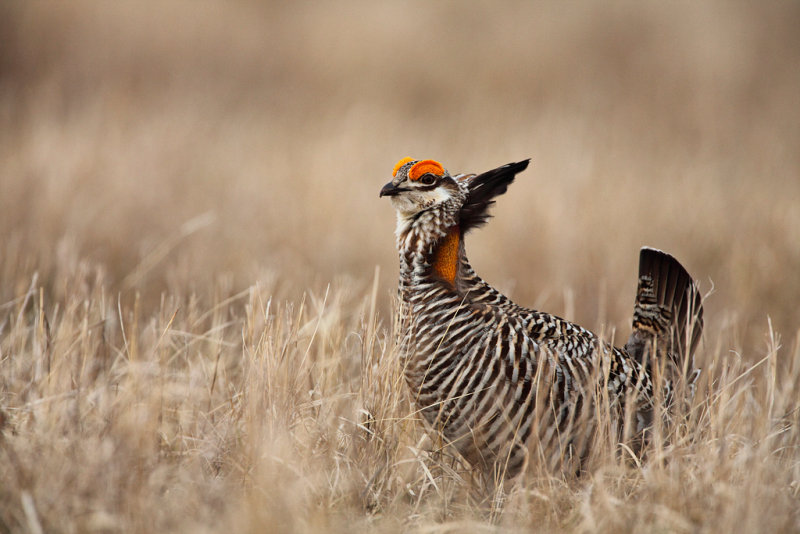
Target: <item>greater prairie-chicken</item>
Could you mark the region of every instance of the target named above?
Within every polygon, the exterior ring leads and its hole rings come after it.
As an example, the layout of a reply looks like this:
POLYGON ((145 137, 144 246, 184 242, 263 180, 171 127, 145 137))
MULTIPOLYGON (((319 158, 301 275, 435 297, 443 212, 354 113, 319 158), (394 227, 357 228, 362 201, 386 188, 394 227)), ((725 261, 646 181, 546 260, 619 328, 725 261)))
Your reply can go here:
POLYGON ((588 330, 556 316, 518 306, 479 278, 466 260, 464 234, 487 221, 489 207, 530 161, 511 163, 481 174, 451 174, 437 161, 406 158, 394 165, 393 179, 380 190, 380 197, 389 196, 397 213, 396 239, 400 262, 399 277, 398 348, 410 394, 436 440, 454 446, 471 464, 511 477, 529 462, 540 462, 550 468, 574 471, 589 450, 603 412, 619 433, 624 426, 630 435, 641 435, 651 423, 656 402, 670 403, 670 387, 675 378, 693 373, 692 355, 702 332, 701 297, 690 275, 672 256, 652 248, 641 248, 638 287, 634 308, 633 331, 625 347, 615 348, 588 330), (656 395, 654 384, 666 385, 656 395))

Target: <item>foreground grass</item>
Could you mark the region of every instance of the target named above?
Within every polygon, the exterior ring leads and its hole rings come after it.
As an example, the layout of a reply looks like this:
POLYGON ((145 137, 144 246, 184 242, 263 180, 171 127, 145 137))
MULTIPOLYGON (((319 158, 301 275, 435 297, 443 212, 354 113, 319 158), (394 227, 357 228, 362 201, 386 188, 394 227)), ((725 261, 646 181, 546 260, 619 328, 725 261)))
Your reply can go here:
POLYGON ((705 371, 697 395, 678 424, 652 446, 641 466, 610 443, 604 460, 579 480, 534 473, 496 490, 488 488, 445 450, 436 452, 414 419, 392 351, 389 320, 375 312, 379 284, 343 284, 292 302, 274 300, 275 287, 267 282, 236 294, 220 282, 213 303, 203 305, 193 296, 163 295, 160 305, 144 310, 138 298, 111 296, 102 275, 86 267, 74 274, 61 294, 45 291, 34 274, 17 284, 28 288, 0 309, 0 532, 332 531, 562 531, 566 532, 627 531, 715 532, 796 531, 800 526, 800 441, 797 389, 800 378, 799 345, 783 346, 772 331, 765 353, 746 358, 727 352, 728 340, 710 331, 700 358, 705 371))
POLYGON ((488 3, 366 3, 162 2, 110 3, 76 0, 66 3, 0 2, 0 327, 0 532, 492 531, 605 532, 799 531, 797 420, 800 241, 800 105, 800 38, 797 3, 515 3, 504 8, 488 3), (608 439, 598 445, 598 462, 578 480, 536 472, 497 489, 428 441, 412 413, 392 351, 389 288, 394 285, 393 209, 376 197, 394 162, 404 156, 440 158, 451 171, 477 171, 530 156, 534 164, 499 202, 490 227, 470 237, 469 254, 482 275, 516 299, 591 326, 624 329, 634 297, 637 249, 645 244, 668 250, 716 294, 706 304, 706 338, 698 359, 705 371, 694 401, 659 436, 642 462, 608 439), (388 269, 376 286, 370 274, 375 264, 388 269), (355 280, 333 283, 343 272, 355 280))

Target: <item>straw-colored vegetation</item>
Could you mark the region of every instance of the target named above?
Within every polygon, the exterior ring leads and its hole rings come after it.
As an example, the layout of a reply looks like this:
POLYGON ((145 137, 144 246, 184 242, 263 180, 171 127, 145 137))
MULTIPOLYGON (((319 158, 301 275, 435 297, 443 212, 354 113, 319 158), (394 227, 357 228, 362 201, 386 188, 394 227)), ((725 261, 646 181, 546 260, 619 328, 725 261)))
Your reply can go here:
POLYGON ((547 3, 280 3, 237 2, 76 2, 54 4, 10 2, 0 10, 0 532, 454 532, 787 532, 800 530, 800 127, 800 9, 796 3, 547 3), (579 479, 538 471, 495 489, 426 438, 407 400, 392 346, 392 300, 396 265, 391 206, 376 195, 396 160, 407 155, 438 158, 453 171, 479 170, 529 156, 533 164, 499 201, 491 224, 468 239, 469 254, 480 274, 520 302, 568 317, 622 341, 628 334, 639 246, 646 244, 672 251, 709 292, 698 393, 671 424, 660 426, 644 460, 609 440, 598 443, 598 462, 579 479))

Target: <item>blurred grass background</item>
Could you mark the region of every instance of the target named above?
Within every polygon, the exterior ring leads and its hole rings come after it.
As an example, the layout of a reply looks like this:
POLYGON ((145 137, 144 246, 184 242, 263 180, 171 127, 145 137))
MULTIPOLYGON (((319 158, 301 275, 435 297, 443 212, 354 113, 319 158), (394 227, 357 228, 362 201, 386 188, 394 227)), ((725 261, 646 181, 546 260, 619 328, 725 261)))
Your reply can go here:
POLYGON ((0 8, 0 532, 157 532, 369 531, 712 532, 797 531, 800 489, 800 411, 796 405, 800 371, 800 6, 798 2, 338 2, 9 2, 0 8), (714 294, 706 302, 706 345, 699 355, 704 371, 691 411, 639 469, 608 442, 606 463, 576 482, 534 474, 516 481, 487 505, 468 469, 426 441, 407 402, 392 349, 390 313, 396 278, 393 208, 377 195, 398 158, 436 158, 453 172, 482 170, 531 156, 533 164, 498 202, 490 225, 469 237, 468 250, 477 272, 521 303, 564 315, 592 329, 617 328, 617 342, 628 334, 640 245, 669 250, 714 294))
POLYGON ((800 323, 800 50, 800 5, 794 2, 560 3, 372 3, 146 2, 112 3, 79 1, 66 3, 7 2, 0 5, 0 236, 4 256, 0 300, 7 301, 21 291, 9 281, 34 268, 52 291, 80 261, 101 266, 117 291, 139 290, 147 303, 167 290, 204 294, 219 276, 242 288, 265 276, 277 276, 286 288, 319 287, 339 278, 368 279, 379 264, 387 297, 394 283, 393 212, 376 194, 397 159, 406 156, 440 159, 452 172, 472 172, 531 156, 533 164, 496 208, 493 224, 470 238, 468 251, 479 273, 521 302, 564 314, 593 328, 604 322, 627 333, 639 247, 646 244, 670 251, 715 295, 706 303, 711 327, 736 328, 740 344, 761 347, 768 314, 781 334, 793 336, 800 323))

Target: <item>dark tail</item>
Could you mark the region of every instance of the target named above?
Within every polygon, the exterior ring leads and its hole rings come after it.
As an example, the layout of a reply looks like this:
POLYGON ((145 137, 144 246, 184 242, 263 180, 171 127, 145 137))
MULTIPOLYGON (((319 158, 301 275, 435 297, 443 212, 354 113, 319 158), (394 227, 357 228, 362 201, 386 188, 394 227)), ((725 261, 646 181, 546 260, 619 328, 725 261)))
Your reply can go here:
MULTIPOLYGON (((669 254, 652 248, 641 248, 640 257, 638 286, 633 318, 633 331, 625 347, 627 352, 639 362, 643 362, 654 341, 659 353, 666 352, 672 360, 680 373, 692 373, 694 352, 701 338, 703 326, 702 298, 692 278, 680 263, 669 254)), ((650 356, 651 364, 654 358, 650 356)))
POLYGON ((530 159, 508 164, 475 176, 468 176, 463 178, 468 181, 468 197, 460 212, 460 226, 463 231, 478 227, 485 223, 489 217, 488 209, 494 202, 494 198, 506 192, 508 185, 513 182, 515 175, 526 169, 530 159))

